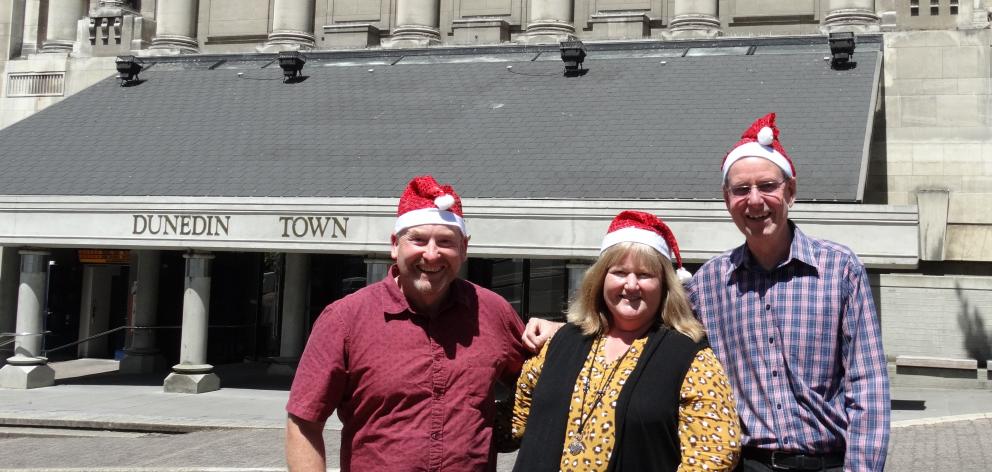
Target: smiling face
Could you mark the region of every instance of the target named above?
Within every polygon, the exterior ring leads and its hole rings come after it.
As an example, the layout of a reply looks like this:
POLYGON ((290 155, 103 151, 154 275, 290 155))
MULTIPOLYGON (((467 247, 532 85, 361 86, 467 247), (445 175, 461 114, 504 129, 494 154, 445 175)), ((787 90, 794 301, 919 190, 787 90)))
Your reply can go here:
POLYGON ((625 331, 638 331, 650 325, 658 317, 664 286, 659 272, 650 268, 629 251, 626 256, 608 268, 603 285, 603 299, 612 319, 612 327, 625 331))
POLYGON ((796 192, 796 181, 793 177, 784 179, 782 170, 769 160, 757 157, 746 157, 735 162, 730 169, 723 189, 725 202, 735 224, 744 235, 752 251, 774 246, 789 241, 790 233, 787 220, 789 207, 794 203, 796 192), (771 183, 783 182, 768 193, 764 193, 757 188, 750 188, 746 195, 735 195, 732 189, 771 183))
POLYGON ((446 225, 426 224, 409 228, 392 237, 391 257, 396 261, 399 274, 397 280, 401 290, 412 307, 419 310, 431 310, 438 307, 445 298, 450 285, 456 278, 461 266, 467 258, 468 239, 456 228, 446 225))

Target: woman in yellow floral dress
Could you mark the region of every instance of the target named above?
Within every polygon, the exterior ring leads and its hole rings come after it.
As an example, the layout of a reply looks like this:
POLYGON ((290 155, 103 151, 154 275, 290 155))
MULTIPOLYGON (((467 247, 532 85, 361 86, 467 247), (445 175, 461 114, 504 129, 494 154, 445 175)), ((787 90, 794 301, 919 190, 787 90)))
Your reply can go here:
POLYGON ((668 227, 656 216, 641 212, 624 211, 614 219, 602 245, 600 257, 586 273, 581 287, 568 312, 568 321, 538 355, 525 364, 517 385, 512 426, 513 437, 522 442, 513 471, 530 472, 553 471, 731 471, 738 459, 740 431, 733 394, 722 367, 706 342, 702 326, 693 315, 679 278, 684 272, 676 241, 668 227))

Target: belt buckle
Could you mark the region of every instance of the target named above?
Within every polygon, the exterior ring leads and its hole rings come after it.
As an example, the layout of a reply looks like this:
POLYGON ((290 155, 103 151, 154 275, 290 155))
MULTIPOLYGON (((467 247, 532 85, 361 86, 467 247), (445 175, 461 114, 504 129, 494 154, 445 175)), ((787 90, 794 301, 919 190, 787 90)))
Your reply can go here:
POLYGON ((819 471, 823 469, 825 463, 823 457, 812 457, 802 454, 790 454, 779 451, 772 451, 770 461, 770 465, 773 470, 819 471))

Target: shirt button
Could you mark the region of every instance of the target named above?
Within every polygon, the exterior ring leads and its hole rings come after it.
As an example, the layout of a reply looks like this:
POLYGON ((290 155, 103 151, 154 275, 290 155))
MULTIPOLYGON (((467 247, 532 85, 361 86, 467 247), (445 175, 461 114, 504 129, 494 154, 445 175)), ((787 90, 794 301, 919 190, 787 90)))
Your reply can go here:
POLYGON ((774 344, 774 337, 770 337, 769 339, 769 343, 772 344, 774 344))
POLYGON ((782 405, 781 404, 777 404, 776 406, 778 410, 781 410, 782 409, 782 405))
POLYGON ((777 371, 772 371, 772 375, 773 377, 777 377, 777 371))
POLYGON ((790 439, 789 437, 785 437, 784 439, 784 443, 786 444, 790 443, 790 439))
POLYGON ((436 432, 432 432, 431 435, 431 439, 434 440, 438 440, 440 436, 440 434, 436 432))
POLYGON ((766 304, 765 308, 766 310, 770 310, 771 309, 771 305, 770 304, 766 304))

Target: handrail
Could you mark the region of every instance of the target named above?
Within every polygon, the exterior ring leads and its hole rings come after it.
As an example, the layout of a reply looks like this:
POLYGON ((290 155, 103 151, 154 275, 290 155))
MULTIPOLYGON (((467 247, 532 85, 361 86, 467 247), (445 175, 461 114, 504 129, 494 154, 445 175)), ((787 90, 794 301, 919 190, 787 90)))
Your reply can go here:
POLYGON ((0 333, 0 338, 6 337, 10 337, 11 339, 1 342, 0 343, 0 348, 16 342, 17 337, 24 336, 42 336, 51 333, 51 331, 45 331, 40 333, 15 333, 17 332, 0 333))
MULTIPOLYGON (((172 326, 130 326, 124 325, 92 335, 86 338, 77 340, 51 349, 43 349, 41 354, 46 354, 66 348, 81 344, 125 329, 143 330, 166 329, 181 329, 182 325, 172 326)), ((252 326, 252 324, 242 324, 238 325, 208 325, 207 328, 242 328, 252 326)), ((44 334, 50 333, 50 331, 46 331, 44 334)))

